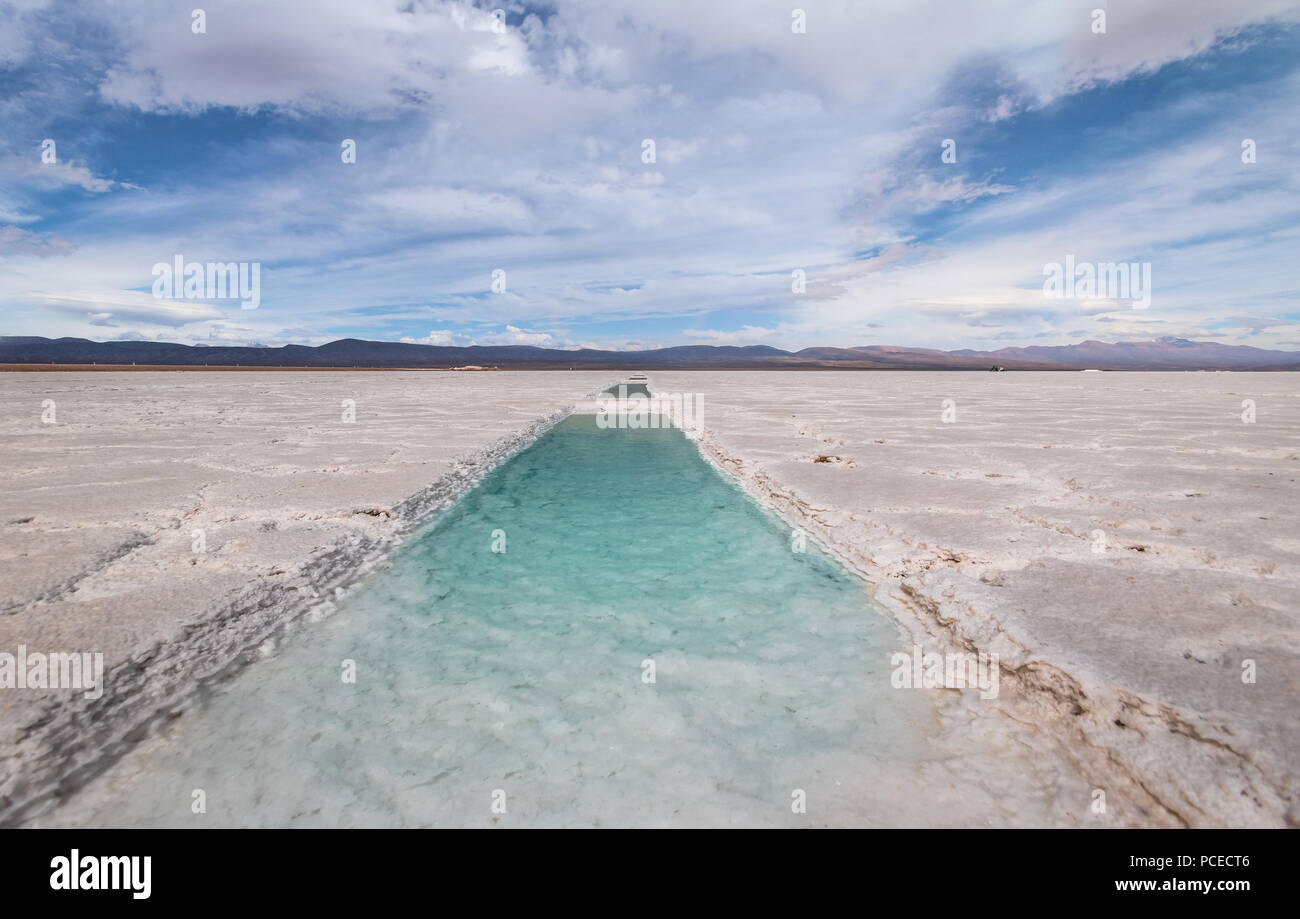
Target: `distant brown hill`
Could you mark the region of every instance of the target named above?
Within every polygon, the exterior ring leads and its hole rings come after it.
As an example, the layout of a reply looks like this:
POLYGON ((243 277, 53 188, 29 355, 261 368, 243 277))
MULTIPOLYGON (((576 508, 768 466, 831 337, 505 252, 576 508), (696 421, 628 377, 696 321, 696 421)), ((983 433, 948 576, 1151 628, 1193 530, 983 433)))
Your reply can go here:
POLYGON ((1201 370, 1300 370, 1300 353, 1171 338, 1142 342, 1082 342, 1074 345, 952 351, 879 345, 846 348, 814 347, 792 352, 765 346, 748 347, 695 345, 638 351, 566 350, 519 346, 448 347, 407 343, 343 339, 316 347, 293 345, 278 347, 215 347, 144 341, 93 342, 82 338, 0 337, 0 364, 31 365, 144 365, 168 367, 288 367, 449 368, 470 365, 504 369, 830 369, 987 370, 996 365, 1006 369, 1201 370))

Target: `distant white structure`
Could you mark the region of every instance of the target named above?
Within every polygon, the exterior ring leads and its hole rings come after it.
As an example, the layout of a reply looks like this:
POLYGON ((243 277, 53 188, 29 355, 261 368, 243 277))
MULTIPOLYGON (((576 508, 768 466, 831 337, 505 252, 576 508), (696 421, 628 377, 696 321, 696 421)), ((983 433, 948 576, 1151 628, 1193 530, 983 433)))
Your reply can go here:
POLYGON ((650 399, 651 395, 648 385, 648 379, 644 374, 636 373, 630 375, 622 382, 605 390, 604 395, 615 395, 625 401, 629 395, 639 395, 650 399))

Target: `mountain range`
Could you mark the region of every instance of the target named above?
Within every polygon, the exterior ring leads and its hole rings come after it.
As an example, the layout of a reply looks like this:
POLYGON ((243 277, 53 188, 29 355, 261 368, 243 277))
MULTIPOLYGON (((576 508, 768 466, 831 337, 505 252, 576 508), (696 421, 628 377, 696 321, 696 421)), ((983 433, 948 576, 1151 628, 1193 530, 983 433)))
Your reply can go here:
POLYGON ((988 370, 995 366, 1010 370, 1300 370, 1300 353, 1174 338, 1149 341, 1108 343, 1088 340, 1074 345, 1018 347, 987 351, 965 349, 950 351, 882 345, 851 347, 812 347, 793 352, 767 346, 728 346, 694 345, 635 351, 549 349, 530 346, 439 346, 410 343, 342 339, 318 346, 287 345, 280 347, 205 346, 145 341, 92 341, 84 339, 0 336, 0 365, 86 365, 291 367, 339 368, 343 367, 432 369, 470 366, 505 369, 829 369, 988 370))

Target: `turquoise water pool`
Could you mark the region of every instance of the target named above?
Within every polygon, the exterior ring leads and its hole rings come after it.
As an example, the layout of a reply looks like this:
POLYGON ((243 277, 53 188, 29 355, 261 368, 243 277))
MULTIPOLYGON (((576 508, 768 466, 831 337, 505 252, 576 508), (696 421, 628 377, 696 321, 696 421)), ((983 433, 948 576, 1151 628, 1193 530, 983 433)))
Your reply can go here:
POLYGON ((813 547, 794 553, 789 530, 714 471, 677 429, 599 429, 592 415, 568 418, 495 471, 394 554, 390 567, 357 584, 332 616, 290 632, 273 655, 254 664, 71 798, 48 823, 197 826, 855 825, 905 822, 915 810, 916 764, 935 719, 928 695, 891 689, 889 655, 901 647, 895 627, 874 608, 863 583, 813 547))

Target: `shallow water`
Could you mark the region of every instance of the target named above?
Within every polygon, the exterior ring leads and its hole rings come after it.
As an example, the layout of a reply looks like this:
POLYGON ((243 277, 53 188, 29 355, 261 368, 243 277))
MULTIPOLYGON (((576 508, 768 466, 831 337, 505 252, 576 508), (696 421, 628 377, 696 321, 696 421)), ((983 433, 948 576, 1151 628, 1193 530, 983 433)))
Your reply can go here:
POLYGON ((497 470, 394 554, 390 567, 361 582, 328 618, 294 629, 271 656, 256 663, 36 823, 94 825, 446 826, 477 825, 873 825, 965 821, 966 815, 933 813, 950 783, 926 788, 923 769, 938 722, 931 693, 890 689, 890 654, 902 648, 895 626, 872 605, 864 583, 814 548, 792 553, 789 531, 716 473, 677 430, 599 430, 591 416, 572 416, 497 470), (205 794, 206 814, 191 813, 196 789, 205 794), (344 661, 355 661, 355 683, 344 682, 344 661), (807 813, 791 808, 801 790, 807 813))

